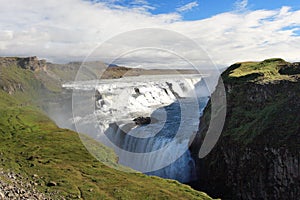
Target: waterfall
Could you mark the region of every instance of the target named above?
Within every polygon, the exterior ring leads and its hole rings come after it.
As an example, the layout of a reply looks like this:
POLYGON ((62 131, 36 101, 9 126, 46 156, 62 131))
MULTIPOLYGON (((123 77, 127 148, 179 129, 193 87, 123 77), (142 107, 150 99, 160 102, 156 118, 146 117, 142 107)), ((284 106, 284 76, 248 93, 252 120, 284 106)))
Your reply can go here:
POLYGON ((65 88, 70 88, 81 91, 94 91, 94 109, 93 114, 89 114, 80 112, 81 116, 75 115, 77 124, 87 124, 91 121, 96 121, 98 132, 93 134, 87 133, 92 137, 101 141, 114 149, 119 158, 119 163, 150 175, 154 175, 177 180, 181 182, 189 182, 195 177, 194 173, 194 162, 187 147, 198 128, 200 114, 207 102, 207 97, 199 97, 194 93, 195 85, 201 85, 201 76, 189 75, 188 77, 168 76, 149 76, 131 77, 114 80, 105 80, 76 83, 69 83, 64 85, 65 88), (151 117, 151 123, 146 125, 136 125, 133 121, 134 117, 151 117))

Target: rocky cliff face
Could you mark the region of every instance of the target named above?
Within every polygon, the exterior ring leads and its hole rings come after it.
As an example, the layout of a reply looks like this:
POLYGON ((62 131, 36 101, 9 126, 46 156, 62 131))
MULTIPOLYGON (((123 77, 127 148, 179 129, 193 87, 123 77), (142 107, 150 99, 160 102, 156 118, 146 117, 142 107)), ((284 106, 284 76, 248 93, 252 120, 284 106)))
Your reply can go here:
POLYGON ((33 57, 18 58, 20 57, 2 57, 0 58, 0 62, 2 66, 10 66, 14 65, 22 67, 24 69, 28 69, 33 71, 46 70, 46 60, 40 60, 35 56, 31 56, 33 57))
POLYGON ((197 166, 199 181, 192 183, 193 186, 206 191, 210 194, 225 199, 245 199, 249 200, 260 199, 299 199, 300 193, 300 123, 300 91, 299 64, 288 63, 280 59, 274 59, 265 61, 258 63, 239 63, 231 66, 222 75, 227 95, 227 114, 224 128, 220 139, 210 154, 203 159, 198 158, 198 151, 205 136, 210 118, 210 106, 207 107, 202 118, 198 133, 191 147, 197 166))

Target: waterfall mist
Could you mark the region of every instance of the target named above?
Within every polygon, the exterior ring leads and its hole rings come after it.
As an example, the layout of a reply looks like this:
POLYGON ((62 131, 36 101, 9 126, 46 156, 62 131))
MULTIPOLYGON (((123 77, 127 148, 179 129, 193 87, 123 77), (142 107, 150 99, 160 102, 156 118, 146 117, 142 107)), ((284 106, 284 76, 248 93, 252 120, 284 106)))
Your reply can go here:
MULTIPOLYGON (((74 118, 70 119, 60 117, 63 127, 74 129, 76 124, 78 132, 87 134, 90 137, 114 149, 119 158, 119 164, 127 166, 144 173, 177 180, 181 182, 191 182, 195 177, 194 162, 188 149, 189 144, 198 128, 200 115, 208 100, 208 91, 203 80, 200 76, 190 76, 186 78, 165 75, 160 77, 156 76, 122 78, 117 80, 110 80, 82 82, 75 82, 64 84, 64 88, 73 90, 73 112, 74 118), (149 117, 151 118, 151 123, 146 125, 136 125, 133 120, 135 117, 149 117)), ((83 144, 89 149, 88 144, 83 144)), ((59 119, 56 115, 54 118, 59 119)))

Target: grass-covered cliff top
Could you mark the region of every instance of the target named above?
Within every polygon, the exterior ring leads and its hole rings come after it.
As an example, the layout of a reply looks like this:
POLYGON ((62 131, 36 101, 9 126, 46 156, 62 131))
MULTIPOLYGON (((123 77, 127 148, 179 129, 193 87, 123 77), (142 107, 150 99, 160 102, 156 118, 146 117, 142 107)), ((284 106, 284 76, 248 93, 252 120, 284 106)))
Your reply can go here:
POLYGON ((299 76, 300 78, 300 67, 299 63, 291 63, 287 62, 282 59, 278 58, 274 58, 272 59, 268 59, 261 62, 243 62, 232 65, 224 72, 222 77, 226 81, 232 82, 239 81, 246 81, 260 83, 264 83, 277 81, 284 80, 296 81, 299 76))
POLYGON ((300 64, 287 62, 281 59, 269 59, 261 62, 250 62, 238 63, 231 66, 224 72, 222 76, 227 90, 227 115, 225 127, 223 133, 224 136, 229 136, 242 144, 261 143, 266 143, 272 146, 289 146, 290 149, 295 149, 299 147, 300 121, 300 106, 299 102, 300 94, 300 64))
MULTIPOLYGON (((275 147, 284 147, 296 152, 300 148, 300 101, 300 63, 290 63, 280 59, 269 59, 261 62, 247 62, 232 64, 222 75, 222 79, 225 85, 227 102, 226 106, 227 112, 225 123, 219 142, 225 140, 243 146, 251 145, 257 148, 263 148, 264 146, 275 147)), ((200 130, 200 135, 205 135, 211 118, 210 104, 209 103, 201 119, 200 130)), ((218 95, 217 90, 214 95, 218 95)))
MULTIPOLYGON (((138 173, 127 173, 110 168, 105 165, 90 155, 83 145, 77 133, 66 129, 62 129, 56 126, 54 122, 38 107, 48 102, 46 101, 37 101, 40 99, 46 100, 46 98, 58 92, 57 85, 54 81, 57 81, 63 77, 48 71, 36 70, 36 65, 31 65, 29 62, 37 63, 34 59, 24 60, 17 58, 13 59, 6 59, 0 60, 0 169, 8 170, 18 173, 42 192, 49 193, 57 192, 59 193, 51 198, 56 199, 61 199, 60 197, 67 199, 126 199, 130 200, 135 199, 194 199, 207 200, 212 199, 204 193, 194 190, 188 186, 172 180, 168 180, 156 177, 151 177, 138 173)), ((98 148, 99 152, 98 158, 104 162, 117 166, 117 157, 113 151, 95 142, 95 148, 98 148)), ((63 74, 63 69, 58 71, 63 74)))

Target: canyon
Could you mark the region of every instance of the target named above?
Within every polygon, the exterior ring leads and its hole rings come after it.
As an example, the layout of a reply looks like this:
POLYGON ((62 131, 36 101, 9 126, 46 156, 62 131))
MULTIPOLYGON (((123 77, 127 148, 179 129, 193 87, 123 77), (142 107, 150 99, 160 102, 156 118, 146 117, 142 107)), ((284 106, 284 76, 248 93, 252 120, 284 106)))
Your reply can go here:
MULTIPOLYGON (((0 58, 0 93, 1 97, 0 104, 0 121, 1 143, 0 147, 1 167, 9 173, 18 173, 18 177, 24 177, 21 184, 35 183, 37 191, 49 195, 55 199, 114 199, 122 197, 124 199, 144 199, 150 197, 154 199, 162 198, 171 199, 211 199, 207 194, 197 191, 186 185, 181 184, 175 180, 163 179, 153 176, 144 175, 119 164, 119 158, 112 149, 108 148, 82 132, 76 133, 70 130, 76 128, 71 120, 72 116, 72 93, 61 86, 66 84, 74 78, 80 65, 76 63, 69 63, 65 65, 48 63, 39 60, 35 57, 25 58, 7 57, 9 58, 0 58), (83 141, 89 144, 88 148, 92 148, 98 154, 93 156, 82 143, 83 141)), ((109 95, 99 95, 99 91, 107 91, 100 88, 90 98, 81 97, 93 104, 86 104, 95 107, 100 117, 102 110, 105 117, 105 111, 114 111, 113 107, 109 107, 109 95)), ((148 98, 150 107, 144 107, 148 114, 158 109, 161 102, 149 99, 150 91, 140 84, 139 91, 129 86, 131 92, 141 93, 142 106, 148 98)), ((165 101, 168 105, 176 99, 173 86, 168 86, 165 82, 159 84, 155 82, 152 88, 156 88, 162 94, 167 94, 160 100, 165 101)), ((190 155, 186 154, 182 163, 184 172, 190 165, 185 165, 186 161, 192 162, 190 155)), ((98 76, 93 70, 86 70, 83 77, 98 76)), ((115 78, 120 79, 119 75, 125 72, 123 67, 121 71, 113 69, 115 78)), ((176 178, 189 181, 189 174, 176 175, 176 178)), ((114 126, 110 119, 106 118, 108 123, 101 124, 110 127, 114 126)), ((16 192, 12 191, 9 195, 17 198, 21 196, 16 192)), ((193 77, 186 86, 192 87, 193 77)), ((168 171, 175 172, 174 168, 161 173, 166 175, 168 171)), ((98 65, 105 66, 100 62, 95 62, 93 66, 98 65)), ((194 125, 195 131, 197 128, 197 115, 194 125)), ((183 145, 183 149, 187 150, 187 146, 183 145)), ((15 184, 16 191, 20 189, 15 184)), ((102 127, 100 122, 97 127, 102 127)), ((159 121, 153 120, 153 124, 159 121)), ((158 73, 154 71, 148 73, 158 73)))
MULTIPOLYGON (((205 83, 201 75, 190 75, 149 75, 92 81, 65 83, 63 88, 73 91, 73 118, 74 116, 77 131, 85 133, 92 138, 104 144, 113 149, 117 154, 119 158, 119 163, 144 173, 177 180, 181 182, 188 182, 194 179, 194 162, 188 150, 189 143, 197 129, 199 121, 198 119, 208 100, 208 93, 204 90, 205 83), (142 126, 136 126, 133 120, 141 116, 146 116, 151 118, 152 123, 142 126), (202 90, 202 96, 196 95, 195 91, 202 90)), ((89 144, 85 144, 89 150, 89 144)))
POLYGON ((191 183, 193 187, 204 190, 211 195, 225 199, 245 199, 249 200, 260 199, 298 199, 300 190, 300 156, 299 152, 300 116, 300 105, 298 99, 300 98, 299 63, 289 63, 281 59, 270 59, 260 62, 253 62, 237 63, 229 67, 222 75, 221 79, 224 83, 227 96, 227 115, 221 137, 211 153, 204 158, 198 158, 199 148, 203 142, 208 129, 211 118, 211 103, 209 102, 200 121, 199 129, 196 138, 190 148, 197 167, 198 181, 191 183))
MULTIPOLYGON (((160 196, 156 184, 173 192, 172 198, 187 199, 187 198, 210 199, 205 193, 195 191, 186 185, 146 175, 152 175, 174 179, 190 185, 195 189, 206 192, 212 197, 226 199, 298 199, 300 189, 299 168, 299 135, 300 131, 299 118, 300 107, 299 102, 299 63, 290 63, 280 59, 270 59, 259 62, 246 62, 233 64, 223 72, 219 80, 223 83, 226 94, 226 119, 221 135, 213 149, 203 158, 199 153, 209 129, 211 120, 215 117, 212 113, 212 99, 220 93, 218 85, 211 95, 212 88, 206 85, 205 75, 195 75, 193 71, 186 71, 181 74, 158 70, 144 70, 113 67, 105 70, 105 64, 100 62, 87 63, 93 68, 85 68, 77 81, 73 82, 80 67, 80 63, 70 63, 63 65, 49 63, 32 58, 0 58, 1 80, 1 117, 2 146, 8 147, 9 151, 2 149, 3 168, 9 168, 23 172, 22 176, 28 177, 33 174, 33 169, 39 169, 39 189, 50 192, 60 191, 57 195, 72 197, 91 197, 90 189, 104 191, 116 197, 121 193, 131 198, 136 197, 137 190, 141 198, 150 192, 133 184, 134 189, 120 191, 117 183, 122 182, 127 188, 131 179, 149 185, 154 189, 152 195, 160 196), (95 176, 89 182, 90 188, 83 187, 81 178, 71 176, 75 172, 84 177, 95 176), (124 165, 146 174, 129 175, 121 171, 132 170, 123 166, 124 165), (136 124, 134 120, 140 117, 150 118, 150 123, 136 124), (107 188, 105 183, 110 177, 114 177, 112 188, 107 188), (50 145, 55 153, 53 158, 44 147, 50 145), (63 161, 67 163, 68 169, 64 169, 59 165, 63 161), (46 185, 54 179, 57 185, 52 187, 46 185), (85 168, 85 161, 95 168, 85 168), (179 187, 187 193, 176 192, 179 187), (101 74, 94 68, 102 68, 101 74), (67 129, 75 130, 81 134, 77 134, 67 129), (21 141, 22 146, 14 145, 21 141), (60 127, 52 124, 51 119, 60 127), (95 175, 101 172, 101 176, 95 175)), ((169 196, 168 191, 164 195, 169 196)))

